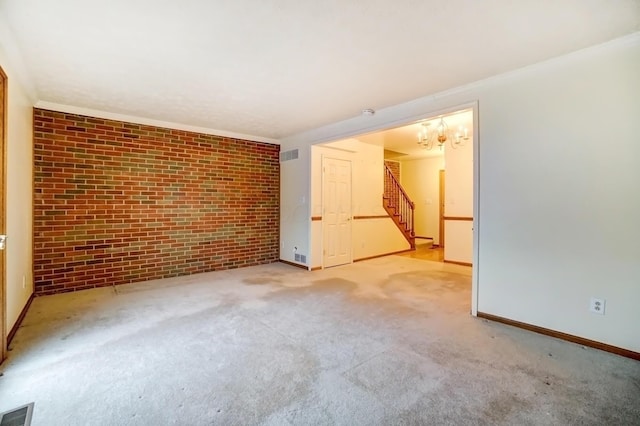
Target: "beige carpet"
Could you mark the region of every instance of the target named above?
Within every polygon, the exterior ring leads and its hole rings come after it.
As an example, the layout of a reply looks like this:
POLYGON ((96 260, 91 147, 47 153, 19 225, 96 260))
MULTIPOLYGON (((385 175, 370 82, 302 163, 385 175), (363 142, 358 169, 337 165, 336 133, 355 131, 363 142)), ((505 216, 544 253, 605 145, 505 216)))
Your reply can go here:
POLYGON ((509 425, 640 424, 640 363, 635 361, 470 316, 470 268, 393 256, 311 273, 282 264, 276 264, 37 298, 13 341, 9 359, 0 368, 0 412, 35 400, 34 425, 292 425, 497 424, 509 425))

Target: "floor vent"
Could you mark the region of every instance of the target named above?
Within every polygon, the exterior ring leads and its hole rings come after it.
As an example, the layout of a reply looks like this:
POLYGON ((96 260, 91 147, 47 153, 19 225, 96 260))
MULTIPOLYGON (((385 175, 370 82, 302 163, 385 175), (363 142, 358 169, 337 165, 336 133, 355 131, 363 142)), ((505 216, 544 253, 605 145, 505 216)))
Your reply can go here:
POLYGON ((0 426, 30 426, 33 412, 34 402, 8 411, 0 413, 0 426))
POLYGON ((298 149, 294 149, 288 151, 280 152, 280 162, 281 162, 298 159, 298 155, 299 153, 298 149))

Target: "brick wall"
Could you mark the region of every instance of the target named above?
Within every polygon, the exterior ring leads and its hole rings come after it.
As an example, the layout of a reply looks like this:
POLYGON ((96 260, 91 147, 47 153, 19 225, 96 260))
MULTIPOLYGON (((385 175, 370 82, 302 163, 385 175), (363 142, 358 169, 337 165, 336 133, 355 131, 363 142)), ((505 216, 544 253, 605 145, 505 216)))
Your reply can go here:
POLYGON ((400 164, 398 161, 388 160, 384 160, 384 164, 388 167, 398 182, 400 182, 400 164))
POLYGON ((36 294, 48 294, 278 261, 279 219, 279 147, 275 145, 36 109, 34 113, 34 269, 36 294))

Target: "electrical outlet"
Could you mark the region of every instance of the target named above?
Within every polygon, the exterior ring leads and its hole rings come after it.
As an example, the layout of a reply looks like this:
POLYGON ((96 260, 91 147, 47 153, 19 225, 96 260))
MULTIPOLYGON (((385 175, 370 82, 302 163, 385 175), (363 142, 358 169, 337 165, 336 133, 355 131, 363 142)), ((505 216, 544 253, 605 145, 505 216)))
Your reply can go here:
POLYGON ((596 314, 603 315, 605 314, 605 306, 606 302, 604 299, 600 299, 593 297, 591 297, 590 302, 590 310, 591 312, 596 314))

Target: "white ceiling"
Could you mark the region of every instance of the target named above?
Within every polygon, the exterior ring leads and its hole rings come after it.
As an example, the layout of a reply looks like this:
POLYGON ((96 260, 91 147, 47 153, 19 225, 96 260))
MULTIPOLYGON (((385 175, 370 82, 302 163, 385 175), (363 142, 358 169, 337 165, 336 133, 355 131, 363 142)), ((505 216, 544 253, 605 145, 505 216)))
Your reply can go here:
POLYGON ((383 108, 471 82, 626 35, 640 30, 640 0, 441 0, 370 0, 366 1, 328 0, 188 0, 174 1, 142 0, 0 0, 0 14, 8 25, 41 101, 276 139, 356 116, 365 108, 383 108))

